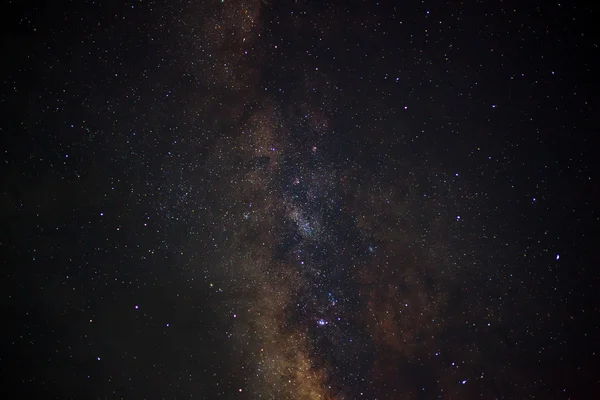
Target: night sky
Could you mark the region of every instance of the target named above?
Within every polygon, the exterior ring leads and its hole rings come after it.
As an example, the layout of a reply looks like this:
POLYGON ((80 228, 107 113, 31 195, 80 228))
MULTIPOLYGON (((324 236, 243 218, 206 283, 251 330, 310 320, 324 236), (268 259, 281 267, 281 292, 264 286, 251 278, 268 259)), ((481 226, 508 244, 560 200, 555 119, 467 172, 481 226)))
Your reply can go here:
POLYGON ((1 275, 2 341, 0 358, 3 398, 70 399, 264 399, 284 400, 491 399, 591 399, 600 394, 600 175, 596 166, 599 155, 598 37, 592 32, 599 13, 576 2, 516 1, 278 1, 274 0, 160 1, 3 2, 0 103, 2 107, 1 275))

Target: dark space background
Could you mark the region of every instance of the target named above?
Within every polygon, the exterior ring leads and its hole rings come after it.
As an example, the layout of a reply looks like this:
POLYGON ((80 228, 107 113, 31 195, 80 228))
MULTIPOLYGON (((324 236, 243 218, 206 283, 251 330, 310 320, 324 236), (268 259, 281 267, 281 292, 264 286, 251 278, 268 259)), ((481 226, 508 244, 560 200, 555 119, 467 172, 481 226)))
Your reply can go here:
POLYGON ((2 350, 0 354, 3 396, 73 399, 584 399, 595 398, 599 389, 599 194, 598 39, 592 28, 599 14, 583 2, 451 1, 264 1, 259 0, 175 1, 134 1, 4 2, 2 7, 1 122, 2 153, 1 236, 2 350))

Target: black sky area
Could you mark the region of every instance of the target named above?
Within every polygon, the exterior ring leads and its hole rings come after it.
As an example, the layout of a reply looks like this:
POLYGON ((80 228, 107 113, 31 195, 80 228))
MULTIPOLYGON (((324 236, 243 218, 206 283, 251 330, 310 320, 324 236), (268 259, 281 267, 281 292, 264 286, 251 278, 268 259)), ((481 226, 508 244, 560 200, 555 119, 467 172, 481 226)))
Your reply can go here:
POLYGON ((270 399, 310 400, 465 399, 592 399, 600 392, 599 358, 600 214, 598 63, 597 9, 583 2, 451 1, 374 1, 177 0, 167 1, 3 2, 1 84, 2 192, 0 197, 1 301, 4 322, 0 358, 3 397, 54 399, 270 399))

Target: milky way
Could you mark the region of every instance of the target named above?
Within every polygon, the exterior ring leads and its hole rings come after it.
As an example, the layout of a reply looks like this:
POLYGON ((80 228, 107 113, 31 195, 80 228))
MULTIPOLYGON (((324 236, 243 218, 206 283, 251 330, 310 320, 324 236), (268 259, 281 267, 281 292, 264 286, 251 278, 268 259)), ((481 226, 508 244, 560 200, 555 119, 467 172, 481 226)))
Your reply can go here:
MULTIPOLYGON (((195 194, 179 210, 183 218, 204 218, 202 229, 211 233, 211 242, 189 244, 194 251, 201 245, 207 260, 206 274, 219 298, 218 308, 231 323, 232 361, 246 381, 243 388, 252 398, 345 399, 418 393, 419 385, 455 388, 458 377, 442 372, 446 366, 439 356, 442 334, 448 329, 446 300, 462 276, 456 257, 463 263, 474 262, 474 254, 453 255, 447 248, 460 245, 456 200, 462 197, 463 209, 469 202, 464 196, 470 196, 460 178, 447 172, 401 164, 392 169, 384 165, 363 171, 360 163, 340 150, 353 144, 332 122, 336 112, 328 112, 328 78, 316 68, 312 72, 305 68, 290 77, 304 86, 298 102, 281 101, 277 93, 255 77, 276 59, 281 44, 259 49, 262 22, 261 3, 227 2, 202 24, 203 45, 212 53, 209 70, 201 69, 205 82, 231 94, 226 95, 214 121, 229 121, 214 128, 222 137, 215 142, 201 171, 188 171, 187 184, 213 188, 212 192, 195 194), (439 372, 414 383, 416 360, 439 372), (323 94, 315 94, 314 85, 323 80, 323 94), (188 211, 198 207, 196 217, 188 211)), ((191 53, 205 50, 195 46, 191 37, 191 53)), ((181 168, 177 165, 165 165, 164 170, 181 168)))

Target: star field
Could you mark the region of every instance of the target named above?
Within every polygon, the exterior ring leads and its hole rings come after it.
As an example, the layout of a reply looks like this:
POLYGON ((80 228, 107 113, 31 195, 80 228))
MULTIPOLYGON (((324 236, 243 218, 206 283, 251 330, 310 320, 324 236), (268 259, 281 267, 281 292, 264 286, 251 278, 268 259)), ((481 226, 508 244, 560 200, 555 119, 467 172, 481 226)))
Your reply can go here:
POLYGON ((392 399, 591 399, 598 390, 598 255, 595 246, 599 232, 595 81, 599 45, 591 30, 597 11, 579 4, 433 1, 391 2, 212 0, 208 1, 9 3, 3 37, 5 59, 1 89, 3 153, 2 227, 4 340, 1 356, 3 391, 38 398, 379 400, 392 399))

